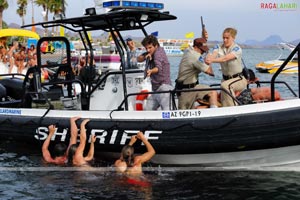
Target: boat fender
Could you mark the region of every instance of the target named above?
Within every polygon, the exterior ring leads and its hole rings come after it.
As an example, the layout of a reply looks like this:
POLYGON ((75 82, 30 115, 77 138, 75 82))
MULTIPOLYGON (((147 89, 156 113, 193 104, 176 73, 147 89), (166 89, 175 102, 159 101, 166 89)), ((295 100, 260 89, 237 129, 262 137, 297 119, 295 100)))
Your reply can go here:
POLYGON ((42 72, 42 82, 44 82, 44 81, 49 79, 49 75, 48 71, 44 70, 42 72))
POLYGON ((151 92, 151 86, 152 88, 150 77, 146 77, 141 84, 141 90, 140 94, 136 96, 136 110, 143 110, 143 106, 146 102, 145 100, 151 95, 147 94, 144 93, 151 92))
POLYGON ((149 95, 144 93, 150 92, 147 90, 142 90, 138 96, 137 94, 136 101, 136 110, 143 110, 144 100, 146 100, 149 95))

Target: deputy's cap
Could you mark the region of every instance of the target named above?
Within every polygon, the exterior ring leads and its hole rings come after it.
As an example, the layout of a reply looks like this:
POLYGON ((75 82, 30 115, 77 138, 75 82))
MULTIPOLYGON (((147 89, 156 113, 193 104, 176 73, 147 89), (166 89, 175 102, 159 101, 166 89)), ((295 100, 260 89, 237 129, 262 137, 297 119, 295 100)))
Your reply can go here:
POLYGON ((206 42, 208 42, 204 39, 202 38, 196 38, 195 40, 194 38, 193 46, 196 46, 200 49, 205 52, 209 51, 209 49, 206 42))

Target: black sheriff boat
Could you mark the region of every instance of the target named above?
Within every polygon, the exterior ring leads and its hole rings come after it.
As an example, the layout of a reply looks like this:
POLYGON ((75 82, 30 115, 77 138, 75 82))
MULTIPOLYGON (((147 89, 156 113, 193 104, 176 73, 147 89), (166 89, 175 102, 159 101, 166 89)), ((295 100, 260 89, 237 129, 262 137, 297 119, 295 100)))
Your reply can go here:
MULTIPOLYGON (((19 140, 26 142, 34 142, 46 140, 49 124, 56 124, 57 128, 54 139, 55 142, 68 141, 69 121, 71 117, 78 116, 91 119, 87 126, 88 138, 92 133, 97 136, 95 147, 95 152, 111 157, 118 156, 123 145, 129 142, 130 136, 142 130, 154 147, 157 153, 151 161, 159 164, 217 166, 271 166, 300 162, 300 109, 299 86, 293 91, 289 85, 275 80, 290 58, 300 52, 299 43, 287 60, 273 76, 271 80, 263 82, 272 90, 272 99, 274 99, 274 89, 279 85, 285 85, 291 97, 280 101, 271 101, 231 107, 225 107, 204 109, 178 110, 176 104, 176 91, 170 91, 173 103, 171 110, 143 111, 135 109, 136 97, 141 90, 140 85, 144 78, 143 69, 126 69, 126 55, 127 47, 122 35, 123 31, 141 30, 143 36, 148 35, 145 27, 155 22, 175 20, 175 16, 163 10, 165 5, 159 3, 120 1, 108 1, 102 5, 110 11, 98 14, 92 9, 87 9, 86 15, 73 18, 65 18, 61 16, 52 21, 28 25, 22 27, 36 26, 40 25, 45 28, 56 26, 62 26, 71 31, 78 33, 91 57, 93 57, 92 45, 88 35, 89 31, 104 31, 111 34, 120 55, 121 63, 119 70, 108 70, 100 74, 90 63, 81 77, 73 77, 70 67, 71 63, 70 46, 69 41, 63 37, 45 37, 40 39, 37 46, 38 58, 38 65, 30 69, 24 77, 14 74, 1 75, 0 130, 0 138, 19 140), (59 42, 61 47, 51 54, 41 53, 41 49, 45 43, 59 42), (40 81, 41 70, 48 70, 53 72, 50 80, 46 82, 40 81)), ((137 144, 136 152, 144 152, 145 148, 143 144, 137 144)))

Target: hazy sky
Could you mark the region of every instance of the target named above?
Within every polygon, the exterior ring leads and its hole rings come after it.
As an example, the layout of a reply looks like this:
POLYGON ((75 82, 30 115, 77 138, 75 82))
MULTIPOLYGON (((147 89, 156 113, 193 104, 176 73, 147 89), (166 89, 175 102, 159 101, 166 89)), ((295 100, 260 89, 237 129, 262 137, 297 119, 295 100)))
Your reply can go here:
MULTIPOLYGON (((259 41, 263 40, 269 36, 275 34, 280 36, 284 41, 292 41, 300 38, 300 0, 238 0, 176 0, 164 0, 160 1, 154 0, 152 2, 162 2, 165 6, 165 10, 178 17, 176 21, 163 22, 159 22, 155 25, 151 25, 147 30, 149 32, 159 31, 159 37, 164 38, 184 38, 187 32, 193 32, 197 35, 201 35, 201 24, 200 17, 203 16, 205 24, 209 34, 209 40, 221 40, 221 35, 224 28, 229 27, 233 27, 238 30, 237 41, 243 42, 249 39, 254 39, 259 41), (278 8, 283 4, 291 6, 291 8, 278 8), (269 3, 271 3, 273 7, 275 3, 277 8, 271 8, 269 3), (267 7, 264 3, 268 3, 267 7)), ((67 17, 81 16, 84 12, 84 8, 94 6, 94 0, 66 0, 68 5, 66 13, 67 17)), ((21 24, 21 19, 16 14, 16 0, 8 0, 10 6, 8 10, 5 10, 3 15, 4 21, 9 23, 13 22, 21 24)), ((35 22, 42 21, 41 8, 35 6, 34 11, 35 22)), ((25 22, 27 24, 31 23, 31 5, 29 5, 25 22)))

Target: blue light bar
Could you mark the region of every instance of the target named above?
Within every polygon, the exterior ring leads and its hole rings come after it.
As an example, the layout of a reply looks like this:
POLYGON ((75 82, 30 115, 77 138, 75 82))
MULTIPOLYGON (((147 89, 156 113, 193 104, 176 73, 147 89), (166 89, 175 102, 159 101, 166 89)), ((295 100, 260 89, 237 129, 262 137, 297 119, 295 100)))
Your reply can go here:
POLYGON ((115 7, 119 7, 120 5, 120 1, 109 1, 107 2, 103 2, 103 8, 115 7))
POLYGON ((164 9, 164 4, 162 3, 143 2, 135 1, 125 1, 119 0, 121 1, 109 1, 103 2, 103 8, 109 8, 113 9, 117 8, 122 9, 126 8, 135 9, 143 9, 156 10, 160 10, 164 9))

